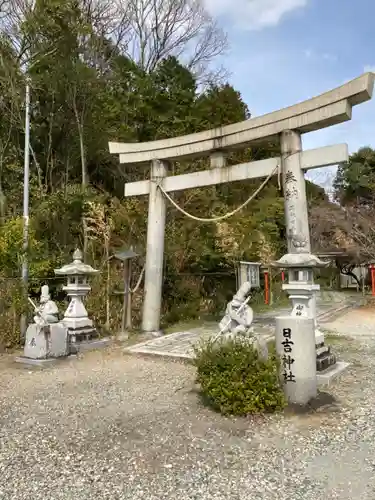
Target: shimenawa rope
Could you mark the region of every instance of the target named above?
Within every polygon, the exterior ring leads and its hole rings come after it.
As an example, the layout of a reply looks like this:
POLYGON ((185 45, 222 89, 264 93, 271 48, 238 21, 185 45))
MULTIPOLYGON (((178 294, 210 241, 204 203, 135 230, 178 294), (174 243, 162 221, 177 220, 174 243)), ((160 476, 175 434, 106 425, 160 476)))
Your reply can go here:
POLYGON ((280 190, 280 167, 278 164, 275 168, 267 177, 263 182, 249 198, 242 204, 234 210, 224 215, 216 217, 210 218, 206 218, 198 217, 188 213, 175 202, 163 188, 159 182, 158 187, 171 204, 184 215, 194 220, 201 222, 217 222, 228 218, 234 215, 248 205, 261 191, 266 185, 274 174, 278 171, 278 184, 280 190))
POLYGON ((143 275, 145 271, 145 267, 144 265, 141 271, 140 275, 136 284, 134 288, 132 289, 130 289, 130 293, 134 294, 138 289, 141 283, 143 276, 143 275))

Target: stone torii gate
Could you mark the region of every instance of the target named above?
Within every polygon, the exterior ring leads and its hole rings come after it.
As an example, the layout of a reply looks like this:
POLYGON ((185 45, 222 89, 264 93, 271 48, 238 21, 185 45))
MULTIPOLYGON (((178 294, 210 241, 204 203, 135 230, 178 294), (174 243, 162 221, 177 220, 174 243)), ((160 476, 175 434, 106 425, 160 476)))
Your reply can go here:
MULTIPOLYGON (((287 234, 297 235, 299 240, 303 239, 306 250, 311 252, 304 174, 306 170, 342 163, 348 161, 348 149, 346 144, 337 145, 302 151, 301 134, 310 132, 350 120, 353 106, 369 100, 372 96, 375 74, 366 73, 361 76, 335 89, 301 103, 258 117, 234 124, 202 132, 174 138, 143 143, 125 143, 109 142, 109 153, 118 154, 121 164, 149 163, 151 167, 151 179, 125 184, 125 197, 145 195, 149 196, 146 263, 142 327, 143 331, 156 333, 160 332, 164 252, 164 238, 167 200, 159 186, 167 193, 180 190, 268 176, 281 164, 287 234), (230 166, 226 166, 225 155, 228 151, 270 141, 280 140, 281 157, 230 166), (171 161, 193 158, 210 155, 211 166, 209 170, 174 176, 167 176, 168 165, 171 161)), ((288 238, 288 254, 298 253, 299 249, 295 245, 296 239, 288 238)))

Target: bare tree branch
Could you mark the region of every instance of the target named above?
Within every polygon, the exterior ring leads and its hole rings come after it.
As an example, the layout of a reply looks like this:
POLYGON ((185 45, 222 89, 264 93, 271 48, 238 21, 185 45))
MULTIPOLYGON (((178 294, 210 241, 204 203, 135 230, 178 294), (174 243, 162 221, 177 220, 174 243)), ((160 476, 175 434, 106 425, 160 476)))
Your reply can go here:
POLYGON ((375 261, 375 213, 374 204, 363 207, 356 206, 342 207, 332 203, 328 204, 324 204, 313 207, 310 213, 310 223, 311 237, 314 245, 318 250, 331 249, 343 249, 352 258, 353 262, 368 261, 375 261))
POLYGON ((128 17, 130 25, 129 56, 146 71, 151 71, 165 58, 172 55, 179 58, 193 71, 202 74, 207 70, 210 62, 217 56, 223 53, 227 46, 227 39, 224 33, 217 25, 205 9, 201 0, 127 0, 123 0, 123 16, 128 17))
MULTIPOLYGON (((79 0, 79 4, 83 18, 92 28, 97 37, 110 40, 115 47, 125 46, 129 37, 129 20, 124 9, 123 0, 79 0)), ((5 35, 11 42, 14 49, 17 53, 20 61, 25 63, 24 59, 30 47, 30 40, 25 39, 25 34, 21 29, 23 23, 32 13, 35 4, 35 0, 0 0, 0 34, 5 35)))
POLYGON ((83 16, 92 29, 96 36, 99 38, 110 40, 115 48, 126 47, 129 36, 130 23, 127 14, 127 10, 124 8, 122 0, 80 0, 80 5, 83 16))

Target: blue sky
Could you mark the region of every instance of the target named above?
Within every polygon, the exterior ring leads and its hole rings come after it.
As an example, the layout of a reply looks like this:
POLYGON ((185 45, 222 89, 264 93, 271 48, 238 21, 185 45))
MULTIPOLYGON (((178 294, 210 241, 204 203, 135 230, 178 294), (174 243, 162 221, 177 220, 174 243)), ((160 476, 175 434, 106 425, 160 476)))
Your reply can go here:
MULTIPOLYGON (((205 0, 210 11, 229 34, 230 49, 221 61, 231 73, 231 83, 238 89, 255 117, 307 99, 335 87, 372 69, 375 71, 375 38, 374 34, 375 0, 205 0)), ((349 122, 303 136, 304 149, 344 142, 348 143, 350 153, 365 145, 375 146, 375 95, 374 100, 353 108, 353 119, 349 122)))

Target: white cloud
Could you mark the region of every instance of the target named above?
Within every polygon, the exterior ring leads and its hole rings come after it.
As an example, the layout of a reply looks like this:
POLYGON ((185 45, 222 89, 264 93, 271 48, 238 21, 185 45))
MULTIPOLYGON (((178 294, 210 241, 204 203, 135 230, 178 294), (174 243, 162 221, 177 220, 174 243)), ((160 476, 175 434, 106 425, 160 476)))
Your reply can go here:
POLYGON ((229 18, 237 27, 246 30, 258 30, 270 26, 276 26, 282 19, 284 15, 299 8, 305 7, 309 0, 204 0, 206 6, 212 16, 216 17, 221 16, 229 18))
POLYGON ((304 55, 307 59, 322 59, 328 61, 333 62, 337 61, 337 57, 335 55, 328 53, 322 53, 322 54, 315 52, 311 49, 307 49, 303 51, 304 55))
POLYGON ((323 53, 325 54, 322 54, 322 58, 325 60, 330 61, 332 62, 337 61, 337 57, 335 55, 327 53, 323 53))
POLYGON ((365 73, 368 72, 374 72, 375 74, 375 66, 373 65, 367 65, 364 67, 364 71, 365 73))

